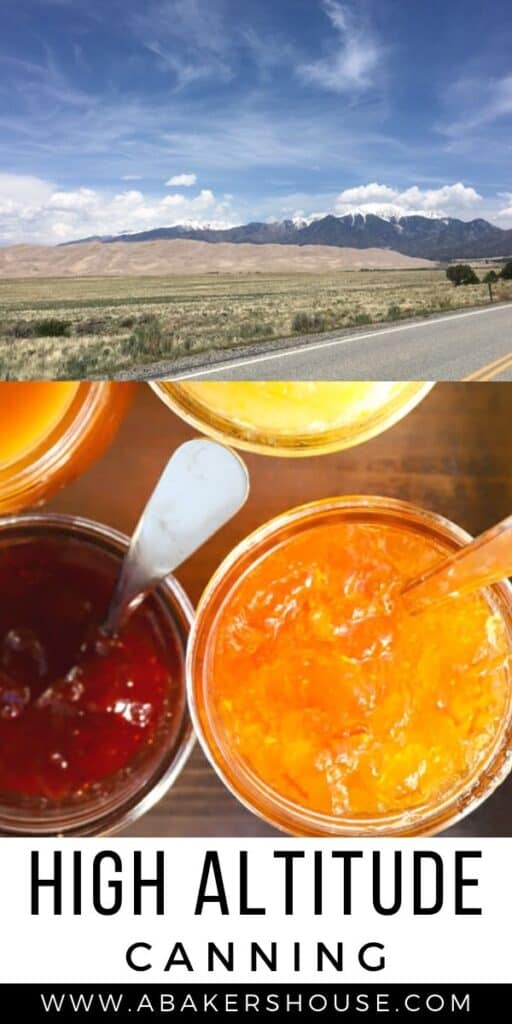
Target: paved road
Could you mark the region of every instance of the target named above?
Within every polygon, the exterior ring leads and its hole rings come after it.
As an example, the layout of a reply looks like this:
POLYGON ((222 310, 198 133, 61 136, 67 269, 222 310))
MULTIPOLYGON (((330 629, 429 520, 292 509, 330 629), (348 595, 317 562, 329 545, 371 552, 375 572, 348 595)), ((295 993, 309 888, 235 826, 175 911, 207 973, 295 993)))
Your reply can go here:
POLYGON ((389 326, 312 340, 278 351, 226 360, 204 368, 198 367, 185 373, 168 373, 176 379, 195 378, 232 380, 252 379, 329 380, 387 379, 430 380, 512 380, 512 303, 504 305, 435 317, 426 320, 389 326))

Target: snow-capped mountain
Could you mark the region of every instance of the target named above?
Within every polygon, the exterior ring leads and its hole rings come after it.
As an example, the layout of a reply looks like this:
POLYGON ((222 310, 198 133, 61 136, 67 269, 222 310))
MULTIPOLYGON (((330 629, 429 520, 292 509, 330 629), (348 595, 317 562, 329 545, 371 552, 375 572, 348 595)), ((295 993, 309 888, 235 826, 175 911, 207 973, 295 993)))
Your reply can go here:
POLYGON ((512 256, 512 230, 504 230, 482 219, 464 221, 453 218, 418 215, 395 217, 390 210, 388 217, 383 210, 379 215, 354 211, 343 216, 321 215, 311 218, 301 217, 273 222, 256 222, 226 229, 204 226, 179 225, 117 236, 105 236, 99 239, 83 239, 79 241, 126 242, 171 239, 188 239, 213 243, 222 242, 264 244, 324 245, 341 247, 390 249, 411 256, 439 260, 503 256, 512 256))

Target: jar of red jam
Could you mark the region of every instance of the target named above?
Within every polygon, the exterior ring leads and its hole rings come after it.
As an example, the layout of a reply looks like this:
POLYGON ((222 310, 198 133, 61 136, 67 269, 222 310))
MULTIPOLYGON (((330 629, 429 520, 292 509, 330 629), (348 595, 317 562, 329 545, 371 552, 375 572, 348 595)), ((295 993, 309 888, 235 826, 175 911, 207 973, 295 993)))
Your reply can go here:
POLYGON ((508 581, 413 615, 404 608, 399 594, 404 583, 471 539, 464 530, 437 515, 405 503, 377 497, 341 497, 296 508, 259 528, 230 554, 211 579, 198 606, 187 654, 187 683, 190 709, 202 746, 221 779, 245 805, 273 825, 291 834, 321 836, 392 836, 436 834, 476 808, 510 772, 512 734, 512 588, 508 581))
POLYGON ((78 518, 51 514, 30 514, 0 519, 0 834, 35 835, 101 835, 130 824, 165 794, 180 772, 193 745, 193 732, 187 709, 185 687, 185 650, 193 612, 190 602, 177 581, 170 575, 135 611, 117 638, 108 638, 101 629, 123 557, 129 544, 127 537, 103 525, 78 518))
POLYGON ((134 388, 134 384, 103 381, 30 381, 30 382, 0 382, 0 514, 16 512, 44 501, 61 487, 72 481, 100 456, 111 441, 128 407, 134 388))

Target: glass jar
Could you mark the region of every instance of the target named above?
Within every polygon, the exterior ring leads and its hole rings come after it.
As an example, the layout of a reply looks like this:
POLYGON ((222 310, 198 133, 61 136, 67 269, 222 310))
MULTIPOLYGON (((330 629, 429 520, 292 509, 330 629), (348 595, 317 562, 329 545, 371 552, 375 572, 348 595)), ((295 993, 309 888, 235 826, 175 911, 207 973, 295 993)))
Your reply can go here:
MULTIPOLYGON (((294 509, 261 526, 230 553, 211 579, 200 601, 189 641, 187 659, 187 685, 189 704, 196 731, 205 752, 220 778, 243 804, 269 823, 287 833, 303 836, 380 836, 433 835, 447 828, 475 809, 504 779, 511 768, 512 698, 506 697, 508 705, 487 758, 470 777, 465 777, 444 796, 425 806, 375 816, 319 813, 283 796, 258 776, 230 742, 215 711, 209 675, 217 622, 234 589, 267 554, 280 548, 286 554, 286 542, 304 531, 319 526, 357 523, 389 526, 424 536, 442 554, 458 549, 472 539, 465 531, 442 517, 400 501, 376 497, 343 497, 320 501, 294 509)), ((506 661, 504 685, 509 677, 512 684, 512 588, 508 581, 480 592, 492 612, 501 618, 510 655, 506 661)))
POLYGON ((15 430, 18 414, 21 422, 26 407, 27 419, 35 415, 36 403, 41 415, 41 429, 38 437, 37 428, 26 434, 26 443, 0 453, 0 514, 12 513, 47 500, 56 490, 72 481, 100 456, 112 440, 131 399, 135 385, 128 383, 96 382, 85 381, 76 383, 46 382, 11 382, 0 384, 0 402, 3 388, 11 391, 3 393, 4 401, 8 396, 14 415, 6 416, 6 400, 0 430, 15 430), (45 389, 44 395, 38 394, 38 398, 46 403, 44 417, 39 404, 34 401, 33 388, 45 389), (66 395, 62 394, 61 388, 71 389, 66 395))
MULTIPOLYGON (((169 646, 169 655, 178 666, 178 674, 171 715, 165 715, 151 739, 123 769, 77 796, 71 796, 61 801, 13 793, 0 793, 0 835, 54 836, 58 835, 95 836, 109 834, 131 824, 163 797, 179 775, 194 745, 194 734, 187 708, 185 685, 185 655, 187 639, 193 616, 192 605, 177 580, 169 575, 145 601, 151 603, 151 614, 158 623, 159 635, 165 637, 169 646)), ((105 525, 65 515, 34 513, 0 519, 0 550, 29 541, 58 541, 60 546, 70 541, 87 547, 87 557, 100 567, 111 569, 114 580, 129 545, 129 538, 105 525)))
POLYGON ((282 456, 308 456, 324 454, 348 448, 376 436, 396 423, 417 405, 434 385, 427 382, 188 382, 154 381, 150 386, 170 408, 193 427, 221 442, 242 449, 267 455, 282 456))

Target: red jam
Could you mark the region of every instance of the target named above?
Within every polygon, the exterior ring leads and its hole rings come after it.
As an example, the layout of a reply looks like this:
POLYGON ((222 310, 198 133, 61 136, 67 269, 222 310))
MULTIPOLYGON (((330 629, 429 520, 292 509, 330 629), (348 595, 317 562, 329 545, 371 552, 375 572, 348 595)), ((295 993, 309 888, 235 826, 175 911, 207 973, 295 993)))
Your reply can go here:
POLYGON ((108 640, 100 633, 120 564, 112 557, 88 543, 64 538, 20 541, 0 551, 0 793, 61 801, 86 795, 89 788, 129 767, 157 738, 162 727, 171 728, 183 701, 182 671, 177 636, 163 626, 163 615, 154 601, 148 600, 134 613, 118 638, 108 640))

